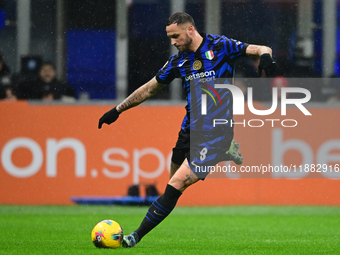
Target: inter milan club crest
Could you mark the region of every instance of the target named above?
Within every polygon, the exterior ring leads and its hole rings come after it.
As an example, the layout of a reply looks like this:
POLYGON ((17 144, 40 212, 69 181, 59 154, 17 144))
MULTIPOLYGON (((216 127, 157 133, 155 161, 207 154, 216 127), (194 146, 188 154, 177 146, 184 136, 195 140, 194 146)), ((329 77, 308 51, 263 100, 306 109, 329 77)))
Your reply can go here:
POLYGON ((196 60, 193 64, 193 68, 194 70, 198 70, 201 69, 202 65, 202 63, 198 60, 196 60))
POLYGON ((214 58, 214 54, 212 50, 208 51, 205 52, 206 57, 208 60, 212 60, 214 58))

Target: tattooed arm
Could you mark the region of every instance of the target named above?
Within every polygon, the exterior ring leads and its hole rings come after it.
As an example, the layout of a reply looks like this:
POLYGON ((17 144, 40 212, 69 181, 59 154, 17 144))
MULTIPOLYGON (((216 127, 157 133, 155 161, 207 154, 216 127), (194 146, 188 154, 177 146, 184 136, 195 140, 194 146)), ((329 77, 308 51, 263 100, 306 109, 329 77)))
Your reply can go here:
POLYGON ((268 46, 253 45, 249 45, 246 50, 246 54, 249 55, 256 56, 260 56, 266 53, 270 54, 270 56, 272 56, 272 52, 271 48, 267 47, 268 46))
POLYGON ((140 104, 157 93, 159 91, 166 86, 165 84, 161 84, 157 82, 156 78, 154 77, 148 82, 143 85, 136 90, 121 103, 116 107, 117 111, 121 113, 122 112, 136 106, 140 104))
POLYGON ((140 104, 155 94, 160 90, 166 85, 158 83, 155 77, 154 78, 150 80, 150 81, 143 85, 135 91, 120 104, 113 108, 107 112, 99 119, 98 128, 101 129, 102 125, 105 123, 109 125, 117 120, 121 112, 122 112, 136 106, 140 104))
POLYGON ((246 54, 260 57, 260 62, 258 67, 259 71, 259 76, 263 77, 265 72, 267 77, 271 77, 275 75, 278 67, 276 63, 273 59, 272 56, 272 49, 266 46, 253 45, 249 45, 246 50, 246 54))

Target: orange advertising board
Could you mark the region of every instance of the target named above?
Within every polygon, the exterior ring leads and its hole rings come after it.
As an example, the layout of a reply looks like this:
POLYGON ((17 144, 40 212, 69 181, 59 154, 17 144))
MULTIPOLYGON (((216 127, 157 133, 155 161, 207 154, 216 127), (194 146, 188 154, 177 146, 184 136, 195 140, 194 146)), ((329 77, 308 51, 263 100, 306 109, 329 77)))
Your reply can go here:
MULTIPOLYGON (((0 147, 1 153, 0 176, 0 204, 72 204, 71 197, 92 196, 122 196, 127 194, 128 187, 133 184, 155 184, 158 190, 162 193, 168 181, 171 152, 176 140, 185 111, 184 106, 140 106, 123 113, 116 122, 99 130, 97 126, 99 117, 113 106, 87 105, 31 105, 26 102, 0 102, 1 124, 0 147)), ((254 116, 246 112, 244 116, 235 116, 235 136, 244 157, 243 168, 283 165, 298 168, 301 164, 310 167, 332 166, 334 171, 320 171, 312 174, 305 171, 265 173, 252 178, 239 172, 222 173, 200 182, 187 189, 179 201, 179 205, 202 205, 271 204, 340 205, 340 171, 336 171, 335 167, 340 164, 340 137, 337 124, 340 114, 340 108, 310 108, 311 116, 305 116, 298 108, 288 108, 286 116, 282 116, 279 109, 270 116, 254 116)), ((238 172, 241 166, 235 166, 238 172)))

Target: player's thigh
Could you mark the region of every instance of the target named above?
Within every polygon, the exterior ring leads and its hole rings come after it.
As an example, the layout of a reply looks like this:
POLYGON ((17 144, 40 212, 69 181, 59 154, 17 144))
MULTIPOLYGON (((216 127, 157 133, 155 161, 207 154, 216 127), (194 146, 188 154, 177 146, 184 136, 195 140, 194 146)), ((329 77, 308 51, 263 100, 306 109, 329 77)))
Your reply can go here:
POLYGON ((180 167, 181 165, 176 164, 173 162, 171 162, 170 171, 170 180, 172 177, 177 171, 180 167))
POLYGON ((188 164, 188 162, 185 158, 185 160, 183 163, 172 177, 169 182, 170 185, 183 192, 187 187, 193 184, 199 180, 199 179, 191 170, 188 164))

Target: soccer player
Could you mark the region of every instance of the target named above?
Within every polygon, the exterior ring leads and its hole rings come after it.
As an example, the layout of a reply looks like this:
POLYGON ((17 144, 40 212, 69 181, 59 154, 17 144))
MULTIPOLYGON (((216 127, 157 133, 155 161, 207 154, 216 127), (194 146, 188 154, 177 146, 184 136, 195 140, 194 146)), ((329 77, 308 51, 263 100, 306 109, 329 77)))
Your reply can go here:
MULTIPOLYGON (((272 58, 272 50, 266 46, 248 44, 222 36, 199 33, 196 28, 193 18, 188 14, 183 12, 177 12, 168 19, 166 25, 166 33, 171 40, 171 44, 177 48, 179 52, 171 57, 151 80, 137 89, 121 103, 106 113, 100 118, 98 128, 100 129, 103 123, 110 124, 116 121, 121 113, 140 104, 151 97, 176 78, 181 78, 188 103, 186 107, 187 113, 183 120, 176 145, 173 149, 171 164, 170 179, 163 194, 152 204, 138 229, 123 238, 123 247, 134 247, 150 231, 168 216, 174 208, 179 198, 186 188, 200 180, 204 180, 207 173, 200 172, 200 167, 206 163, 213 166, 222 161, 232 160, 237 164, 241 164, 243 159, 238 151, 238 145, 233 138, 233 127, 221 127, 216 136, 207 126, 206 121, 211 121, 210 117, 198 115, 193 112, 192 105, 197 105, 192 98, 196 95, 196 91, 190 91, 190 81, 196 84, 202 84, 217 78, 232 78, 234 74, 234 66, 237 58, 248 55, 260 57, 259 74, 264 70, 267 76, 271 76, 277 69, 276 63, 272 58), (194 132, 199 135, 190 143, 190 134, 194 132)), ((219 116, 232 122, 232 95, 228 89, 223 90, 220 95, 227 103, 223 104, 223 115, 219 116)), ((211 104, 207 105, 207 111, 211 111, 211 104)))

